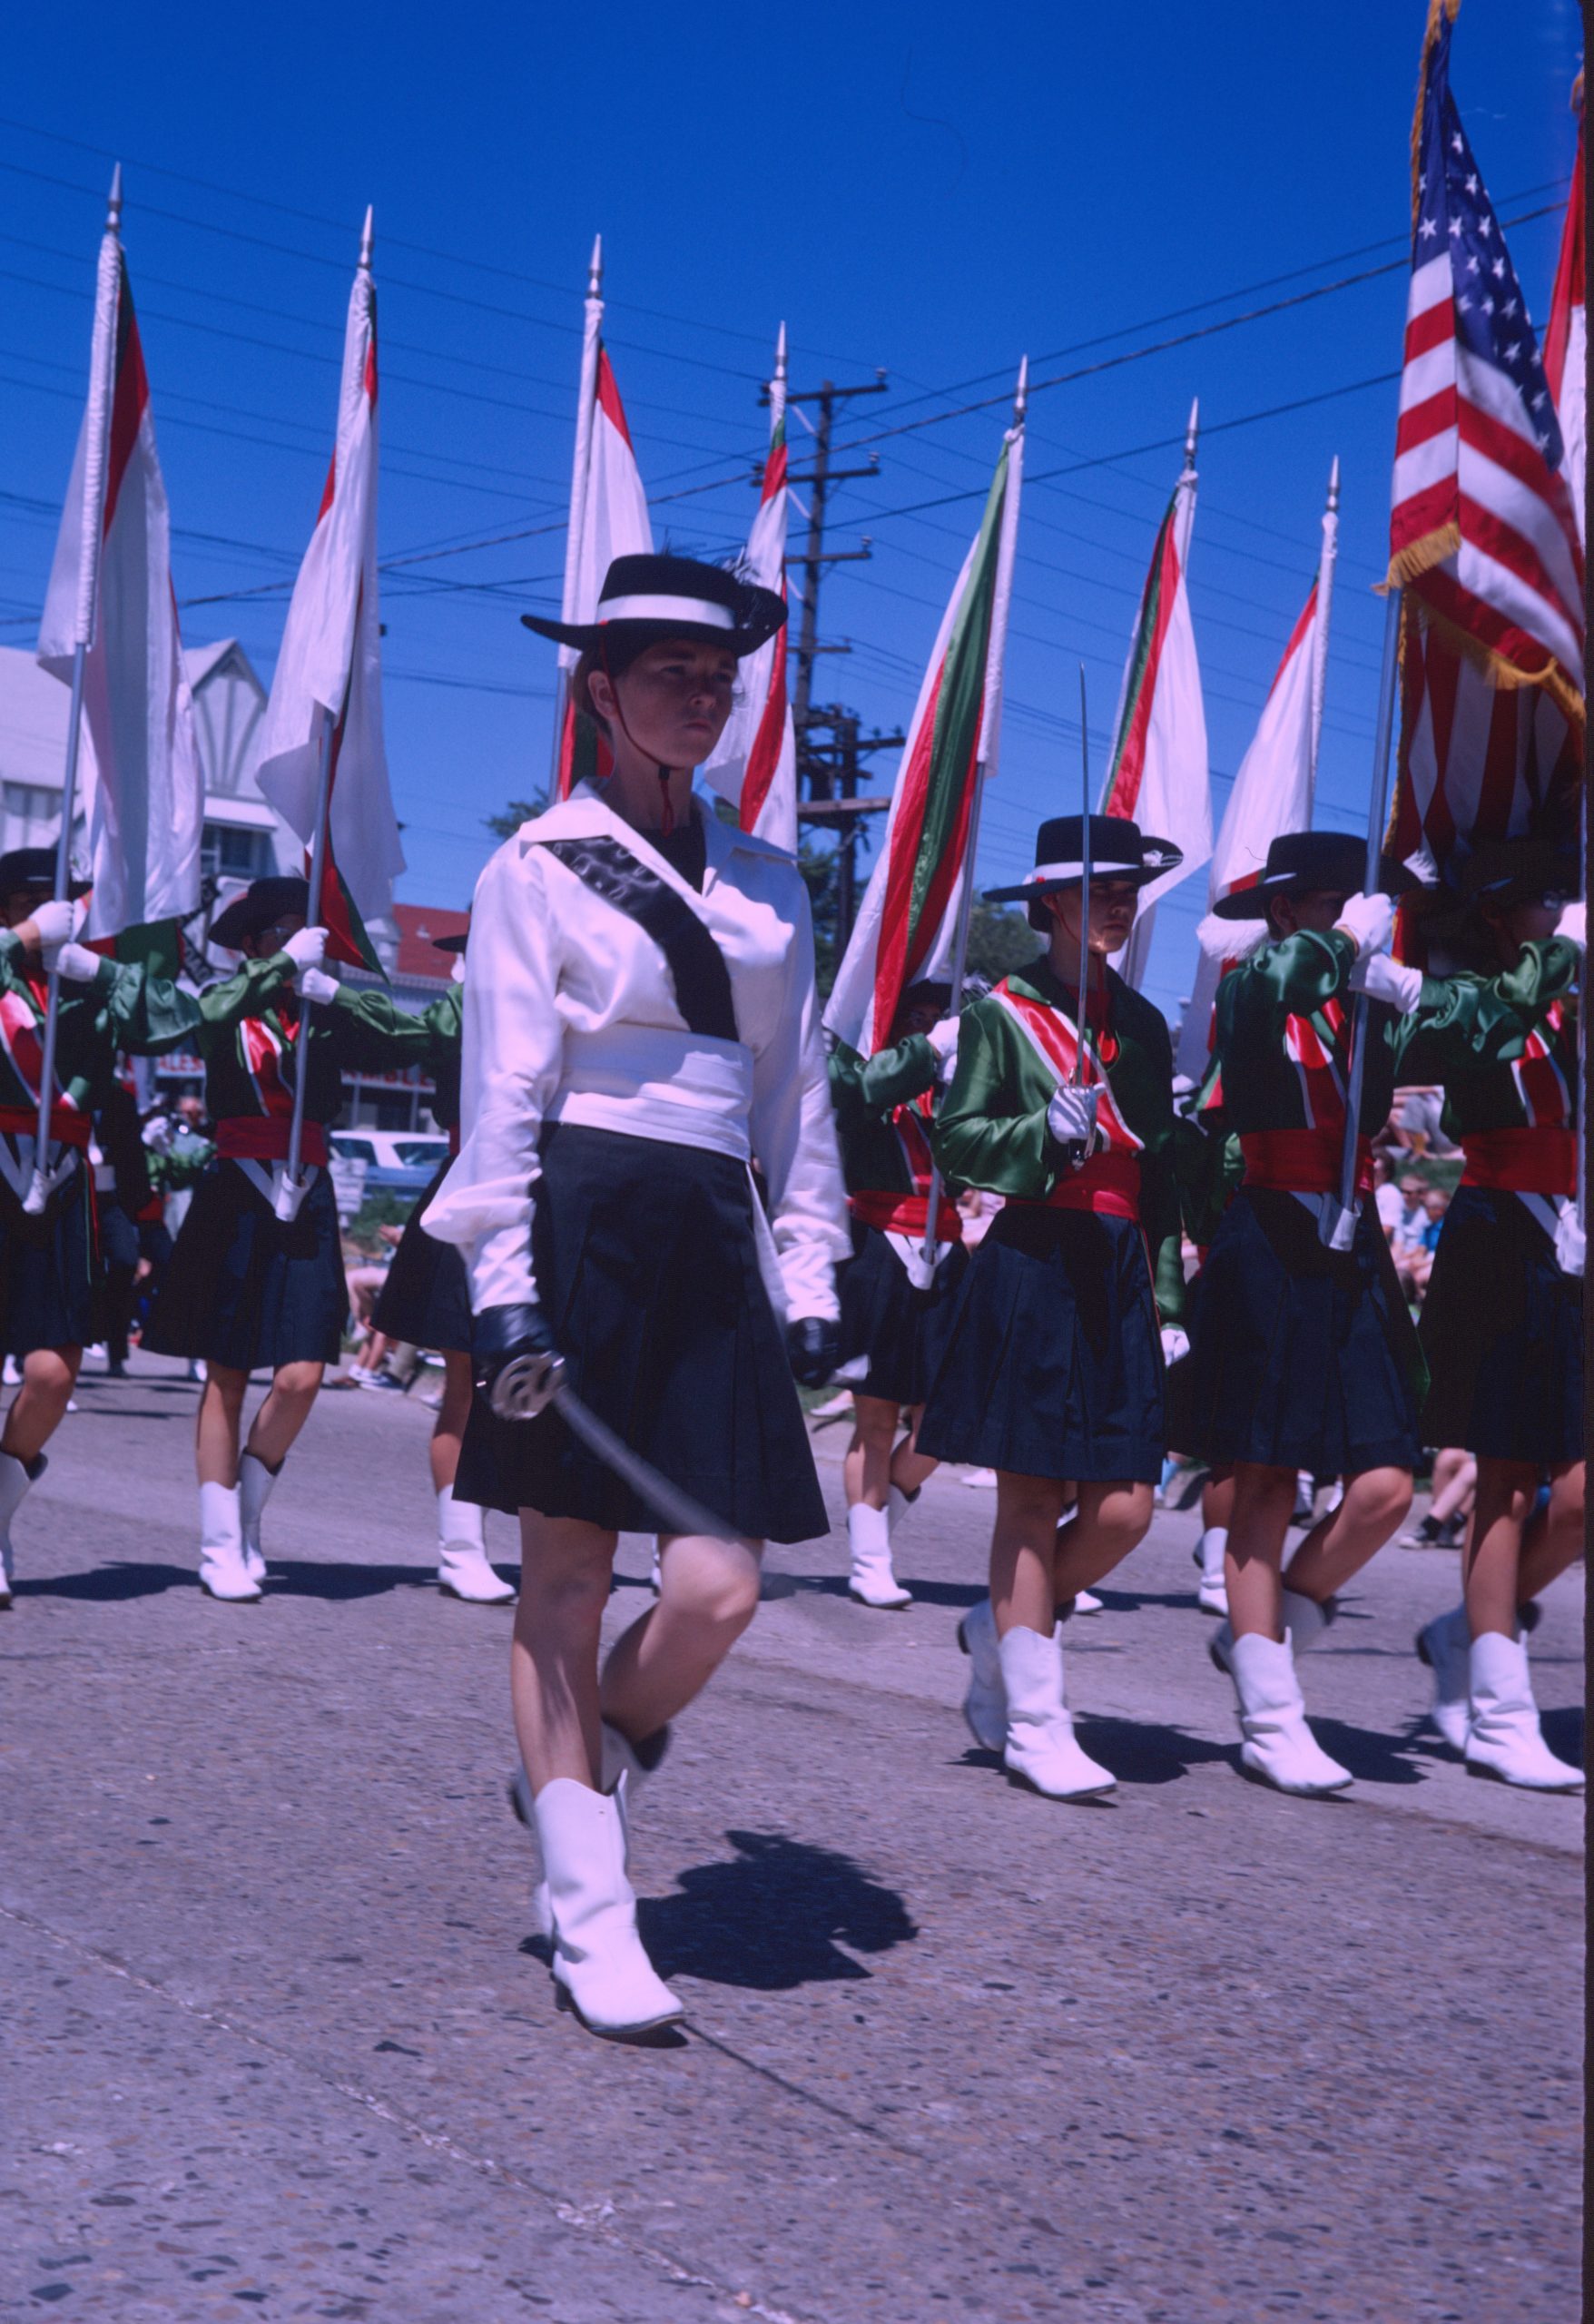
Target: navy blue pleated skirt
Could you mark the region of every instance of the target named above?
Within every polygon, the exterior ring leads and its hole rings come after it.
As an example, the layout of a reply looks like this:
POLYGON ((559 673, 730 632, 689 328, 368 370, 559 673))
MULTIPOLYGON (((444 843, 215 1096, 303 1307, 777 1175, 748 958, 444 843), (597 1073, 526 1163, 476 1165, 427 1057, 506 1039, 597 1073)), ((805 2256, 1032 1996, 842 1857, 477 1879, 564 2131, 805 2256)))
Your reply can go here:
POLYGON ((104 1336, 103 1268, 97 1252, 86 1170, 82 1157, 39 1218, 27 1217, 9 1184, 0 1179, 0 1353, 22 1356, 38 1350, 90 1345, 104 1336))
POLYGON ((389 1337, 428 1350, 469 1353, 471 1344, 471 1317, 467 1273, 462 1253, 455 1246, 438 1241, 426 1232, 420 1221, 452 1162, 446 1158, 412 1212, 375 1305, 373 1328, 389 1337))
MULTIPOLYGON (((577 1396, 656 1471, 748 1538, 792 1542, 824 1535, 830 1528, 784 1342, 760 1273, 749 1172, 731 1157, 575 1125, 548 1125, 542 1136, 531 1237, 537 1295, 577 1396)), ((458 1498, 513 1513, 524 1507, 619 1531, 657 1531, 658 1517, 567 1429, 555 1408, 522 1423, 498 1419, 478 1393, 468 1421, 455 1491, 458 1498)))
POLYGON ((1463 1185, 1454 1195, 1442 1226, 1419 1327, 1432 1380, 1422 1415, 1423 1439, 1435 1447, 1463 1446, 1481 1457, 1550 1467, 1583 1459, 1583 1282, 1558 1267, 1551 1237, 1514 1194, 1463 1185))
POLYGON ((856 1393, 910 1407, 922 1403, 945 1352, 955 1298, 968 1266, 968 1255, 960 1243, 946 1254, 928 1290, 915 1289, 898 1254, 880 1229, 853 1220, 854 1256, 843 1273, 841 1287, 841 1335, 842 1365, 865 1358, 868 1374, 851 1382, 856 1393))
POLYGON ((1192 1327, 1190 1447, 1215 1464, 1241 1462, 1342 1476, 1377 1467, 1412 1468, 1421 1454, 1418 1412, 1424 1378, 1422 1355, 1373 1206, 1365 1203, 1351 1251, 1333 1254, 1320 1242, 1315 1216, 1287 1192, 1241 1187, 1225 1210, 1196 1285, 1192 1327))
POLYGON ((947 1348, 930 1390, 917 1446, 926 1455, 1024 1475, 1090 1482, 1156 1482, 1166 1452, 1163 1364, 1159 1327, 1145 1242, 1137 1224, 1101 1215, 1009 1205, 999 1213, 970 1258, 950 1318, 947 1348))
POLYGON ((231 1160, 218 1159, 200 1182, 174 1246, 142 1343, 152 1352, 210 1362, 245 1372, 308 1361, 336 1364, 339 1357, 348 1302, 336 1206, 328 1172, 318 1168, 295 1221, 283 1224, 242 1169, 231 1160))

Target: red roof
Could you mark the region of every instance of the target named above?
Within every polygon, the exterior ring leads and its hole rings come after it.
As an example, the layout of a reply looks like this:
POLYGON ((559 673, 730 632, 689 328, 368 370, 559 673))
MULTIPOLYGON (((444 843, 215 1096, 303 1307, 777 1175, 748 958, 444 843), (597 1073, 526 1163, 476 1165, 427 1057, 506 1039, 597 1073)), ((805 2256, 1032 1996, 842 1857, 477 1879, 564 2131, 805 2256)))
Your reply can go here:
POLYGON ((400 980, 416 979, 448 981, 453 964, 452 956, 434 950, 436 939, 462 932, 468 925, 468 913, 464 910, 398 903, 392 909, 400 933, 395 972, 400 980))

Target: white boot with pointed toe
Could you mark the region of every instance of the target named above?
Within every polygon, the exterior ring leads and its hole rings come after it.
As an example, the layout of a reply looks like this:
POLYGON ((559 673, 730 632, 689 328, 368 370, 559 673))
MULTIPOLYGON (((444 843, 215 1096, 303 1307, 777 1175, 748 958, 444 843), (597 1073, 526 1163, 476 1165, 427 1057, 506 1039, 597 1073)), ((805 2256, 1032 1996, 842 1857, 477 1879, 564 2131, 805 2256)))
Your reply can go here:
POLYGON ((1072 1716, 1066 1706, 1062 1647, 1056 1631, 1049 1637, 1019 1626, 999 1638, 999 1651, 1009 1715, 1003 1758, 1009 1770, 1048 1797, 1061 1799, 1086 1797, 1113 1788, 1116 1779, 1107 1769, 1089 1758, 1075 1738, 1072 1716))
POLYGON ((1464 1749, 1467 1772, 1520 1787, 1553 1791, 1581 1791, 1584 1787, 1583 1772, 1555 1756, 1544 1741, 1531 1687, 1526 1648, 1522 1640, 1487 1631, 1471 1642, 1470 1656, 1471 1718, 1464 1749))
POLYGON ((570 2006, 590 2032, 614 2038, 635 2037, 676 2023, 684 2014, 681 2004, 652 1967, 638 1935, 635 1895, 625 1871, 624 1827, 616 1800, 571 1779, 556 1778, 536 1795, 535 1811, 553 1920, 554 1975, 563 2005, 570 2006))
POLYGON ((1353 1776, 1321 1749, 1308 1728, 1288 1637, 1283 1643, 1249 1632, 1232 1641, 1228 1665, 1238 1695, 1242 1734, 1241 1763, 1244 1772, 1286 1793, 1305 1797, 1325 1796, 1347 1787, 1353 1776))
POLYGON ((1198 1588, 1198 1603, 1202 1610, 1226 1618, 1228 1610, 1225 1573, 1225 1555, 1228 1535, 1226 1528, 1211 1527, 1204 1530, 1195 1550, 1195 1561, 1200 1570, 1198 1588))
POLYGON ((478 1505, 456 1502, 452 1488, 444 1488, 437 1493, 438 1534, 438 1579, 443 1591, 467 1602, 487 1604, 510 1603, 516 1597, 514 1587, 500 1578, 488 1561, 485 1548, 484 1512, 478 1505))
POLYGON ((48 1464, 41 1452, 30 1466, 13 1455, 0 1452, 0 1610, 11 1607, 15 1571, 11 1523, 24 1498, 48 1464))
POLYGON ((202 1589, 214 1599, 230 1602, 253 1602, 262 1595, 258 1580, 250 1572, 245 1559, 241 1520, 241 1488, 204 1482, 199 1487, 202 1532, 199 1577, 202 1589))
MULTIPOLYGON (((1294 1654, 1304 1653, 1319 1643, 1337 1616, 1337 1600, 1333 1598, 1323 1601, 1311 1600, 1285 1586, 1282 1592, 1283 1623, 1294 1654)), ((1209 1640, 1209 1650, 1215 1664, 1233 1676, 1234 1635, 1231 1623, 1225 1619, 1209 1640)))
POLYGON ((1415 1641, 1418 1657, 1433 1673, 1435 1696, 1429 1716, 1444 1742, 1459 1754, 1464 1754, 1469 1723, 1471 1634, 1464 1605, 1458 1605, 1420 1630, 1415 1641))
POLYGON ((266 1578, 266 1566, 261 1541, 263 1511, 280 1475, 280 1468, 273 1472, 259 1457, 246 1451, 241 1456, 239 1466, 240 1512, 243 1558, 250 1578, 258 1584, 266 1578))
POLYGON ((1008 1734, 1008 1705, 1001 1658, 991 1602, 988 1597, 980 1600, 960 1620, 957 1634, 960 1649, 969 1659, 970 1669, 963 1707, 965 1721, 977 1744, 990 1751, 1002 1751, 1008 1734))
POLYGON ((851 1557, 850 1595, 863 1605, 881 1610, 897 1610, 911 1604, 910 1593, 898 1583, 892 1568, 890 1530, 886 1512, 860 1502, 848 1509, 847 1522, 851 1557))

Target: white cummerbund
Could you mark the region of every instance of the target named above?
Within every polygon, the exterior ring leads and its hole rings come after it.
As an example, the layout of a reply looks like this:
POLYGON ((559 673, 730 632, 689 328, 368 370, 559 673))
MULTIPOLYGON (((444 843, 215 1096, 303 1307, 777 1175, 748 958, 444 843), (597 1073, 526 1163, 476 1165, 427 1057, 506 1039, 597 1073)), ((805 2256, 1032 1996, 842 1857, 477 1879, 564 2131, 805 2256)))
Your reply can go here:
POLYGON ((547 1118, 719 1152, 745 1162, 751 1152, 749 1127, 753 1088, 753 1058, 746 1047, 684 1031, 622 1023, 588 1034, 566 1030, 560 1086, 547 1110, 547 1118))

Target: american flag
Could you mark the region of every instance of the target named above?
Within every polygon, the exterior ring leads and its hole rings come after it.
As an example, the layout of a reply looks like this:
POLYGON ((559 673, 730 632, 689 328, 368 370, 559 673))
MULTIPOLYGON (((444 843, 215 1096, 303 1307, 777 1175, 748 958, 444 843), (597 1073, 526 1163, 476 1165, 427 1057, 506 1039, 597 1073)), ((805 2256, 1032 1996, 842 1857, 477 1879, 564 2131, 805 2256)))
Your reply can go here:
POLYGON ((1392 513, 1390 580, 1409 586, 1425 626, 1439 628, 1505 684, 1543 686, 1575 718, 1583 711, 1582 560, 1559 422, 1518 279, 1451 93, 1448 59, 1455 0, 1434 0, 1429 25, 1415 136, 1415 223, 1392 513))

